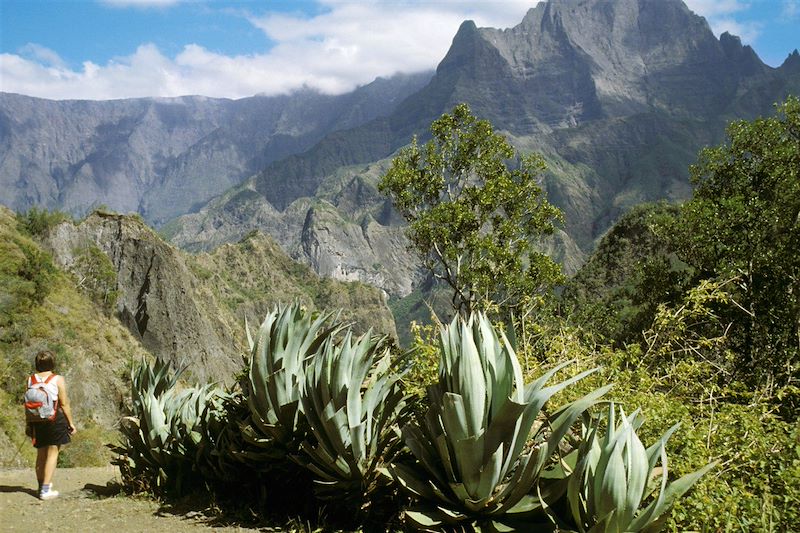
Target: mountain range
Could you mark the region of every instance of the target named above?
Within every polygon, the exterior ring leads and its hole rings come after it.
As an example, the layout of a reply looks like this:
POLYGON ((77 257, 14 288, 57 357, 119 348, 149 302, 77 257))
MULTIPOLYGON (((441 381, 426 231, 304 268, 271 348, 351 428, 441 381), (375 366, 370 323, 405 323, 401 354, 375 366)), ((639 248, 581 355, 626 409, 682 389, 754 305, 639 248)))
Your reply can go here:
POLYGON ((138 213, 156 227, 197 207, 274 161, 308 149, 330 132, 357 126, 392 110, 395 105, 430 80, 430 73, 381 78, 348 94, 337 96, 324 95, 308 89, 273 97, 257 96, 236 100, 191 96, 176 98, 149 98, 103 101, 53 101, 6 93, 0 94, 0 202, 13 209, 22 211, 33 206, 57 208, 79 216, 101 204, 118 211, 138 213))
POLYGON ((460 102, 467 102, 475 115, 490 120, 520 152, 540 152, 549 164, 542 182, 550 200, 565 212, 565 224, 550 241, 540 243, 572 273, 614 221, 631 206, 656 199, 681 200, 689 196, 688 168, 702 147, 721 141, 728 121, 771 113, 772 104, 800 91, 800 54, 793 52, 779 68, 769 67, 734 35, 715 37, 705 19, 692 13, 681 0, 549 0, 532 7, 517 26, 499 31, 464 21, 436 72, 379 80, 348 95, 331 97, 305 91, 282 97, 221 101, 196 97, 167 100, 150 99, 109 102, 52 102, 5 94, 0 99, 0 201, 18 210, 35 204, 80 211, 89 203, 104 203, 117 210, 139 212, 179 246, 196 251, 237 240, 256 228, 272 235, 293 258, 311 265, 320 274, 343 280, 361 280, 377 286, 396 298, 408 295, 423 280, 416 258, 407 250, 400 219, 375 186, 396 151, 417 135, 424 142, 430 122, 460 102))

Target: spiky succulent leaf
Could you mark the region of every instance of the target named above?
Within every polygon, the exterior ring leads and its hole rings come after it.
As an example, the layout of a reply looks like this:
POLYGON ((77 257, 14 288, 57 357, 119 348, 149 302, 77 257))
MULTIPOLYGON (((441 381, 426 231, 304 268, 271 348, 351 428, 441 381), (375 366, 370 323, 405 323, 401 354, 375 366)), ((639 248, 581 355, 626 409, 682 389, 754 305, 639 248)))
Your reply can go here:
POLYGON ((327 339, 306 370, 306 374, 301 393, 301 403, 310 428, 310 438, 303 442, 298 460, 316 475, 317 494, 324 499, 345 499, 369 500, 371 491, 378 486, 384 464, 397 452, 400 443, 396 428, 405 416, 405 400, 399 381, 401 376, 392 371, 386 339, 374 337, 369 333, 354 340, 349 332, 340 343, 331 337, 327 339))
POLYGON ((269 313, 257 331, 255 339, 250 338, 251 346, 250 366, 248 374, 246 395, 250 413, 249 422, 251 426, 243 435, 250 444, 258 448, 271 448, 270 454, 284 457, 289 453, 296 451, 304 435, 300 391, 305 375, 305 367, 310 357, 319 349, 323 342, 342 328, 338 325, 327 325, 330 315, 313 315, 296 303, 288 306, 281 306, 269 313))
POLYGON ((391 466, 390 471, 401 486, 419 501, 409 523, 422 526, 421 516, 434 521, 445 515, 449 522, 486 522, 506 517, 513 511, 518 518, 529 516, 543 508, 527 499, 561 440, 581 413, 596 402, 609 388, 599 389, 558 411, 548 425, 543 423, 533 435, 533 446, 529 447, 533 424, 541 416, 544 405, 553 395, 588 374, 582 374, 559 384, 545 385, 564 365, 555 368, 530 385, 525 386, 516 353, 504 335, 498 335, 486 315, 478 314, 465 319, 458 318, 441 331, 439 381, 428 389, 429 409, 422 419, 411 423, 402 429, 404 441, 416 460, 415 464, 391 466))
POLYGON ((671 483, 667 483, 667 457, 665 449, 666 441, 678 426, 673 426, 653 445, 646 450, 636 433, 643 420, 638 410, 629 416, 622 412, 617 416, 615 407, 612 402, 608 408, 605 435, 601 438, 599 434, 600 420, 584 421, 582 432, 583 440, 578 450, 578 460, 567 486, 567 499, 572 518, 580 531, 618 531, 622 532, 657 531, 662 527, 666 514, 678 499, 703 475, 715 465, 710 464, 671 483), (648 495, 647 486, 659 459, 661 463, 661 488, 647 506, 643 505, 648 495))
POLYGON ((143 361, 140 365, 132 370, 131 378, 132 388, 132 416, 129 423, 121 425, 122 443, 114 449, 121 457, 115 462, 123 468, 123 475, 147 480, 146 484, 152 490, 173 489, 180 491, 185 478, 193 473, 198 446, 202 439, 200 426, 206 405, 222 391, 211 385, 178 389, 176 385, 180 372, 172 372, 167 364, 157 361, 151 365, 143 361))

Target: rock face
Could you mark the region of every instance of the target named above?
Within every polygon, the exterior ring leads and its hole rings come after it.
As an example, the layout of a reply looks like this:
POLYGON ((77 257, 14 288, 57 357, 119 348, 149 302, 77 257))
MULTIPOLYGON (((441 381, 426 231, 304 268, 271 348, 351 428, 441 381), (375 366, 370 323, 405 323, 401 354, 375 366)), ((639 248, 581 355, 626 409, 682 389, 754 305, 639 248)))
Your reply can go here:
POLYGON ((417 269, 416 263, 407 251, 407 242, 398 226, 386 226, 379 223, 369 214, 363 216, 359 224, 350 223, 331 203, 321 201, 308 210, 299 242, 299 256, 311 265, 320 275, 346 281, 362 281, 375 286, 384 288, 393 294, 409 294, 417 269), (392 270, 386 269, 384 265, 392 265, 392 270))
POLYGON ((157 225, 196 208, 271 162, 308 149, 331 131, 352 128, 392 111, 398 102, 427 82, 430 73, 377 80, 346 95, 329 96, 306 90, 278 97, 253 97, 234 101, 201 97, 152 98, 105 101, 51 101, 0 92, 0 203, 19 211, 33 206, 56 208, 80 214, 101 203, 119 212, 135 212, 157 225))
POLYGON ((396 335, 391 315, 379 290, 359 284, 345 284, 331 280, 321 280, 306 267, 295 263, 268 236, 253 234, 237 244, 224 245, 212 253, 192 256, 163 241, 155 232, 135 217, 96 212, 78 225, 63 223, 56 227, 47 237, 47 244, 58 264, 67 270, 74 269, 79 251, 89 245, 97 246, 110 260, 115 270, 118 293, 115 312, 121 321, 148 350, 160 358, 186 368, 189 376, 196 381, 231 381, 241 365, 241 356, 246 352, 244 318, 256 326, 276 303, 298 300, 312 308, 335 311, 342 309, 342 319, 356 322, 356 331, 364 331, 372 326, 375 331, 396 335))
POLYGON ((116 313, 121 321, 148 350, 163 360, 172 361, 179 367, 187 366, 193 378, 202 382, 231 376, 240 366, 238 354, 241 344, 217 317, 202 305, 206 300, 200 292, 193 274, 187 266, 180 251, 161 240, 150 228, 130 217, 95 213, 78 226, 67 223, 61 224, 51 232, 47 241, 58 264, 68 270, 73 268, 77 259, 74 252, 89 242, 100 248, 110 259, 117 274, 117 283, 120 293, 116 305, 116 313))
POLYGON ((406 267, 416 260, 404 250, 396 216, 374 187, 392 154, 417 134, 425 140, 430 122, 460 102, 467 102, 477 116, 489 119, 520 150, 542 152, 550 166, 544 182, 550 201, 565 211, 565 230, 545 246, 573 273, 609 226, 633 204, 660 199, 680 200, 689 196, 688 169, 701 147, 721 141, 727 121, 769 113, 773 103, 800 91, 796 53, 776 70, 763 64, 752 49, 727 33, 716 39, 704 19, 692 13, 680 0, 548 0, 531 9, 518 26, 508 29, 477 28, 473 22, 464 22, 430 83, 398 105, 393 113, 350 130, 330 134, 308 151, 270 164, 240 187, 170 225, 170 236, 177 245, 201 248, 260 228, 274 235, 291 254, 326 275, 377 283, 391 294, 402 296, 421 279, 418 271, 406 267), (365 225, 385 239, 366 239, 362 230, 365 225))
POLYGON ((387 167, 388 161, 383 160, 371 165, 341 169, 325 177, 315 196, 297 198, 280 211, 256 189, 258 180, 251 179, 214 200, 198 213, 182 217, 164 227, 164 232, 172 242, 183 248, 198 251, 239 239, 250 231, 258 230, 272 235, 291 257, 312 267, 318 275, 342 281, 360 281, 379 287, 390 296, 407 295, 422 278, 418 260, 411 251, 403 232, 402 218, 393 211, 390 203, 376 188, 378 177, 387 167))

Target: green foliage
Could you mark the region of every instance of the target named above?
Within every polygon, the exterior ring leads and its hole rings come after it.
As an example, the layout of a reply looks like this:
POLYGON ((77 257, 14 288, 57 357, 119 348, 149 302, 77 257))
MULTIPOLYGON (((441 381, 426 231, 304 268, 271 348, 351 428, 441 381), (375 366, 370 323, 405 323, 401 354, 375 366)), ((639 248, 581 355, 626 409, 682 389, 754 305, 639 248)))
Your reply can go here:
MULTIPOLYGON (((680 532, 690 530, 729 531, 768 532, 793 530, 800 517, 800 450, 798 446, 800 434, 796 420, 783 420, 773 412, 767 403, 754 399, 746 404, 729 403, 723 395, 720 400, 710 390, 708 396, 697 398, 694 404, 678 398, 668 398, 669 417, 682 421, 683 431, 673 440, 677 453, 671 457, 673 468, 684 472, 700 466, 710 458, 719 461, 718 473, 697 483, 691 497, 678 502, 667 526, 668 531, 680 532)), ((666 416, 662 408, 659 416, 666 416)))
POLYGON ((438 334, 438 328, 433 325, 422 325, 412 322, 411 327, 411 332, 413 336, 413 343, 410 351, 409 366, 408 370, 403 377, 403 382, 406 392, 420 401, 424 399, 428 387, 436 382, 438 375, 439 354, 436 345, 435 339, 438 334))
POLYGON ((732 123, 727 129, 729 144, 702 150, 698 163, 689 169, 696 188, 693 198, 683 206, 680 221, 673 229, 681 257, 700 271, 703 278, 721 280, 736 279, 733 299, 739 304, 725 309, 725 317, 732 324, 727 340, 738 359, 736 364, 753 381, 763 384, 774 380, 783 385, 796 378, 800 361, 800 269, 800 226, 797 218, 800 211, 800 99, 790 96, 778 109, 778 116, 732 123))
POLYGON ((41 304, 52 288, 54 279, 57 271, 50 255, 31 242, 16 235, 6 234, 0 244, 0 326, 5 326, 10 324, 14 321, 14 317, 28 312, 31 308, 41 304))
POLYGON ((49 230, 64 221, 70 221, 73 219, 67 214, 58 210, 50 211, 46 209, 41 209, 33 207, 24 213, 17 213, 16 218, 19 229, 31 236, 36 237, 41 237, 47 234, 49 230))
POLYGON ((648 354, 648 364, 658 366, 658 358, 706 360, 718 370, 711 378, 721 385, 767 387, 769 395, 786 394, 786 387, 795 387, 800 367, 800 260, 800 227, 797 223, 800 201, 800 99, 790 96, 773 117, 732 123, 728 129, 729 144, 703 150, 697 163, 690 170, 696 189, 692 199, 679 208, 660 205, 636 208, 612 228, 581 272, 572 280, 563 295, 572 322, 611 341, 619 348, 637 341, 648 354))
POLYGON ((635 342, 641 342, 641 332, 650 327, 659 306, 677 303, 692 280, 693 270, 675 255, 674 246, 665 227, 679 215, 679 207, 663 203, 637 205, 620 218, 602 239, 586 264, 566 283, 561 303, 567 310, 570 321, 604 338, 618 347, 635 342))
POLYGON ((91 297, 109 311, 113 309, 120 292, 117 286, 117 275, 116 270, 107 255, 94 243, 89 243, 73 251, 75 258, 75 264, 72 270, 78 277, 78 287, 83 290, 91 297))
POLYGON ((718 281, 702 280, 697 286, 689 290, 683 301, 674 306, 660 305, 650 328, 643 332, 646 348, 642 361, 657 375, 665 368, 674 367, 679 361, 702 361, 715 369, 717 376, 707 376, 709 385, 715 381, 724 383, 732 381, 735 370, 736 357, 729 347, 727 332, 730 325, 724 322, 715 310, 721 306, 729 306, 733 301, 728 290, 732 283, 731 279, 723 282, 718 281))
POLYGON ((514 151, 506 140, 495 132, 488 121, 475 119, 466 104, 460 104, 449 114, 444 114, 431 124, 432 140, 420 147, 416 139, 395 158, 379 186, 381 191, 390 195, 396 207, 409 223, 407 235, 426 266, 435 277, 447 283, 453 292, 452 306, 460 312, 468 313, 474 309, 484 309, 493 304, 505 309, 516 308, 524 297, 545 292, 562 279, 559 266, 533 246, 537 239, 554 231, 554 222, 560 220, 561 212, 546 201, 538 182, 545 165, 540 156, 522 157, 518 168, 509 169, 506 162, 515 157, 514 151))
POLYGON ((525 375, 535 375, 559 361, 571 358, 577 362, 569 370, 574 373, 601 366, 601 370, 553 397, 554 402, 568 402, 612 380, 615 384, 611 397, 627 409, 641 408, 649 422, 636 430, 642 440, 657 441, 663 433, 677 423, 681 426, 669 439, 670 480, 692 473, 715 461, 720 465, 696 482, 690 495, 677 501, 664 526, 668 532, 696 531, 749 532, 790 531, 798 520, 800 505, 800 449, 797 445, 800 432, 794 414, 775 407, 775 397, 762 390, 737 384, 725 385, 716 380, 720 370, 710 360, 679 354, 675 357, 651 358, 635 344, 623 350, 613 350, 574 327, 553 320, 541 323, 529 339, 532 343, 524 360, 529 369, 525 375))

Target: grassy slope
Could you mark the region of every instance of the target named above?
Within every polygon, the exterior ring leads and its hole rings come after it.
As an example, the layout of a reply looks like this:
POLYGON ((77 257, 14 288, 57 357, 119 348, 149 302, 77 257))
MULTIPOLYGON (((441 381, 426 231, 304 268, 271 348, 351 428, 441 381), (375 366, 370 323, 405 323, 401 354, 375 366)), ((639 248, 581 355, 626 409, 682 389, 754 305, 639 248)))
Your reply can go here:
POLYGON ((71 276, 52 267, 49 258, 32 238, 20 233, 12 212, 0 207, 0 380, 3 386, 0 390, 0 465, 28 465, 33 457, 33 450, 26 442, 20 400, 24 387, 25 377, 32 371, 34 355, 41 349, 52 349, 57 355, 58 371, 66 376, 79 432, 62 455, 61 464, 86 466, 100 464, 106 459, 103 444, 114 438, 113 426, 116 422, 125 392, 125 382, 130 362, 147 355, 139 344, 115 318, 110 317, 89 298, 77 290, 71 276), (47 264, 53 268, 51 275, 40 279, 40 301, 35 295, 35 283, 30 280, 48 269, 47 264), (31 255, 39 256, 38 273, 31 270, 31 255))
POLYGON ((361 283, 351 282, 346 283, 319 277, 309 267, 299 264, 287 256, 272 238, 261 233, 253 232, 236 244, 228 244, 221 246, 209 254, 186 255, 187 264, 201 282, 204 291, 208 296, 208 311, 217 313, 235 331, 240 332, 243 339, 242 317, 247 316, 252 321, 260 321, 275 304, 298 301, 312 309, 335 312, 341 311, 341 319, 355 323, 355 330, 362 332, 370 328, 377 332, 395 335, 394 321, 379 290, 361 283))

